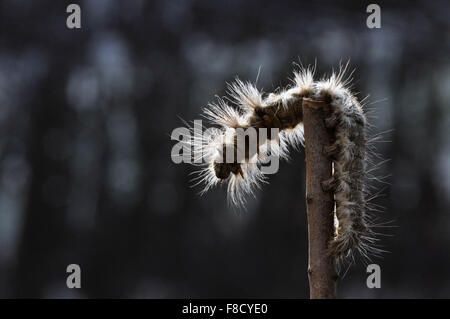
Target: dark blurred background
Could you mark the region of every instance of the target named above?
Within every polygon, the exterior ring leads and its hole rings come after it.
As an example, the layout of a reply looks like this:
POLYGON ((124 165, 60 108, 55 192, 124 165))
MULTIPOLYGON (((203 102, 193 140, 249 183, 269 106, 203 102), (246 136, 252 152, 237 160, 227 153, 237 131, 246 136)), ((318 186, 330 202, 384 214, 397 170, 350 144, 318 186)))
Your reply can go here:
POLYGON ((2 0, 0 8, 0 297, 88 298, 93 297, 147 298, 226 297, 308 298, 304 151, 294 153, 291 163, 281 162, 280 170, 249 204, 246 212, 237 212, 227 207, 225 189, 216 189, 201 197, 196 194, 201 189, 189 187, 192 167, 171 162, 171 130, 184 125, 178 117, 188 120, 199 119, 200 110, 217 95, 225 95, 226 85, 238 75, 245 80, 258 81, 256 85, 267 93, 289 83, 294 62, 313 63, 317 58, 317 73, 319 77, 349 58, 355 71, 355 88, 361 99, 370 93, 367 107, 372 110, 373 134, 387 131, 375 148, 388 161, 375 174, 388 177, 389 184, 374 202, 386 208, 379 221, 392 221, 398 227, 380 230, 393 236, 383 239, 383 246, 390 252, 375 261, 382 269, 382 289, 367 289, 364 263, 351 267, 339 284, 339 298, 450 297, 450 107, 450 10, 449 1, 398 1, 393 5, 381 0, 381 29, 368 29, 366 23, 368 2, 360 1, 289 1, 145 1, 141 0, 39 1, 2 0), (66 265, 79 263, 82 273, 82 289, 66 288, 66 265), (81 5, 81 30, 66 28, 66 6, 72 2, 81 5))

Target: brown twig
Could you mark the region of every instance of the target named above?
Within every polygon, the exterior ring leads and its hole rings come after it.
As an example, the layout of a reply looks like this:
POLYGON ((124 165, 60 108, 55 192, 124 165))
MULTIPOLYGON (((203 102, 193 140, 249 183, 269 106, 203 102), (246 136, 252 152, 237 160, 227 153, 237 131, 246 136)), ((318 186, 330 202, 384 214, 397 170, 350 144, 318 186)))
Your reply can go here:
POLYGON ((337 274, 336 274, 334 257, 329 254, 328 245, 333 238, 334 228, 334 220, 333 213, 334 203, 332 191, 322 189, 322 182, 330 179, 332 175, 332 162, 323 152, 324 146, 330 145, 331 141, 331 137, 325 126, 324 121, 328 104, 322 101, 316 101, 309 99, 303 99, 303 114, 306 155, 306 194, 308 223, 309 245, 309 264, 308 269, 310 288, 310 299, 336 298, 336 286, 337 274))

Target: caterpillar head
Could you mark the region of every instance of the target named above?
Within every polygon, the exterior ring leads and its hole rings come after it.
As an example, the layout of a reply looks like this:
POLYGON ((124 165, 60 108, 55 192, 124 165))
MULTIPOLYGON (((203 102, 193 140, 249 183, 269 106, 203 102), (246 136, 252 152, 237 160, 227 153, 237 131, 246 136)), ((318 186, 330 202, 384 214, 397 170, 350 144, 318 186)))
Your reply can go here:
POLYGON ((230 175, 232 173, 235 175, 240 175, 243 179, 244 177, 243 172, 240 164, 238 163, 220 163, 214 162, 213 167, 214 165, 214 171, 217 178, 221 180, 226 180, 230 175))

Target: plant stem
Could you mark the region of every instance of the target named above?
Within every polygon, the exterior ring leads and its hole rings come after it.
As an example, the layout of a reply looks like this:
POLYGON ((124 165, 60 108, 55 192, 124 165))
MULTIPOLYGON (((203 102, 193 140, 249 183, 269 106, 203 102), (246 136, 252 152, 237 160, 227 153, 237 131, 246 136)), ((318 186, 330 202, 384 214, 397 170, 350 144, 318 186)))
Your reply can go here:
POLYGON ((323 147, 331 144, 331 136, 327 130, 324 123, 326 112, 329 106, 326 102, 303 99, 303 116, 306 156, 306 194, 308 225, 309 249, 309 262, 308 269, 310 289, 310 299, 336 298, 336 283, 337 277, 334 257, 329 253, 328 246, 333 237, 334 231, 334 217, 333 213, 334 205, 333 193, 322 189, 321 182, 329 179, 332 175, 332 161, 323 154, 323 147))

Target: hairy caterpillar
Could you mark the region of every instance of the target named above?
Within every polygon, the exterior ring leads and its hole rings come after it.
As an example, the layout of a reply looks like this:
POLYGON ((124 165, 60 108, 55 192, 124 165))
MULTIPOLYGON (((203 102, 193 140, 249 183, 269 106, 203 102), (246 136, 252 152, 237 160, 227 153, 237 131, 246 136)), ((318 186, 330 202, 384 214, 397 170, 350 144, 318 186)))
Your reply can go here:
POLYGON ((237 80, 229 86, 229 101, 235 105, 231 106, 223 99, 219 99, 217 103, 210 103, 204 111, 204 117, 219 127, 208 131, 205 135, 194 137, 194 145, 201 149, 200 157, 207 164, 198 172, 197 183, 205 183, 204 192, 219 183, 227 183, 228 197, 231 204, 244 205, 246 195, 253 193, 266 179, 260 168, 266 156, 272 153, 286 159, 290 147, 297 148, 303 144, 303 126, 302 99, 309 98, 326 102, 330 106, 324 124, 333 132, 334 142, 323 150, 333 161, 333 177, 329 180, 323 181, 322 186, 334 192, 336 229, 334 239, 329 245, 331 253, 339 260, 352 256, 355 250, 368 259, 369 253, 376 254, 382 251, 374 247, 376 241, 366 209, 366 191, 365 180, 367 155, 366 118, 362 107, 349 88, 350 79, 343 80, 346 67, 326 78, 314 82, 314 68, 308 67, 294 72, 294 84, 277 93, 272 93, 265 97, 254 85, 237 80), (224 161, 227 153, 238 148, 237 139, 239 129, 257 129, 257 148, 252 151, 245 145, 245 158, 241 161, 224 161), (277 129, 276 133, 262 137, 259 132, 260 128, 277 129))

